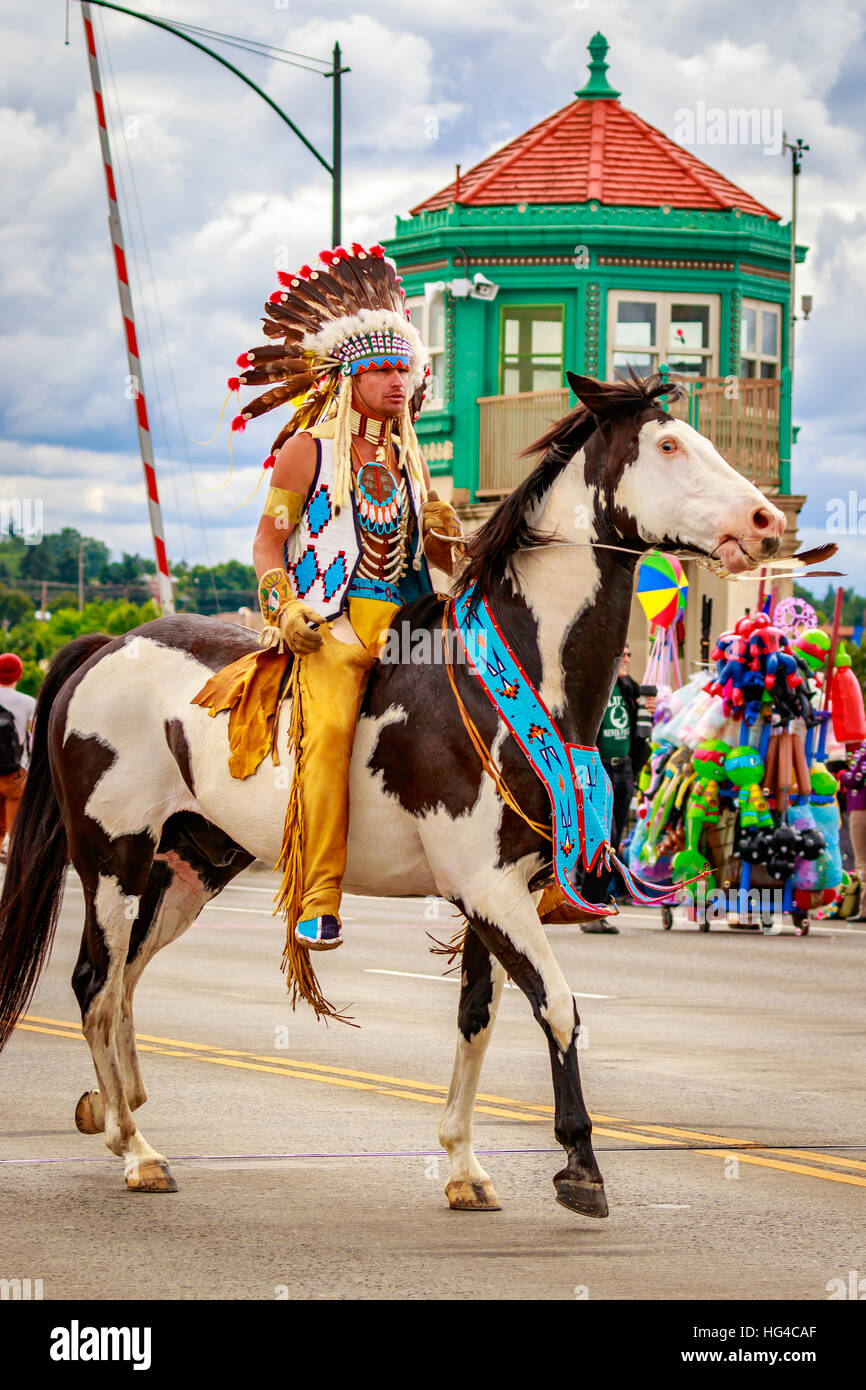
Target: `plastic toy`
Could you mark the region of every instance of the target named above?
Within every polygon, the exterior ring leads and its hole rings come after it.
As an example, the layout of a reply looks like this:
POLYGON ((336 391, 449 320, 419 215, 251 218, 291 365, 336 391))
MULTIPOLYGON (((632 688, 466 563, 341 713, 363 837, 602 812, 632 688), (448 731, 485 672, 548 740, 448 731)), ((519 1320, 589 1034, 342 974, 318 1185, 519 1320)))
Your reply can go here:
POLYGON ((772 828, 773 820, 762 788, 764 765, 756 750, 748 746, 742 745, 730 751, 725 761, 725 774, 737 789, 737 802, 741 831, 772 828))

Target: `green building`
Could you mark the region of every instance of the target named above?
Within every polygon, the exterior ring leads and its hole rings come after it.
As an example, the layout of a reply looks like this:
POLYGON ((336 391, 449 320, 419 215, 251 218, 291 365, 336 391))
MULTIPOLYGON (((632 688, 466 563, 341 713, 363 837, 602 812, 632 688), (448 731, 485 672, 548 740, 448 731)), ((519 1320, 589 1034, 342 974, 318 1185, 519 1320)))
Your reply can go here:
MULTIPOLYGON (((689 382, 689 399, 673 407, 715 442, 725 457, 789 513, 785 552, 796 549, 796 517, 805 498, 791 496, 790 227, 778 215, 622 105, 607 76, 607 41, 597 33, 590 42, 589 78, 570 103, 467 171, 399 219, 387 250, 398 263, 411 315, 430 348, 434 377, 416 429, 439 493, 453 500, 468 527, 478 524, 529 469, 518 453, 573 402, 565 382, 565 369, 610 380, 631 364, 641 373, 661 368, 689 382)), ((723 586, 689 566, 695 596, 708 591, 720 602, 712 621, 716 632, 727 622, 729 609, 754 600, 748 585, 723 586)), ((689 634, 693 634, 699 602, 692 602, 689 634)))

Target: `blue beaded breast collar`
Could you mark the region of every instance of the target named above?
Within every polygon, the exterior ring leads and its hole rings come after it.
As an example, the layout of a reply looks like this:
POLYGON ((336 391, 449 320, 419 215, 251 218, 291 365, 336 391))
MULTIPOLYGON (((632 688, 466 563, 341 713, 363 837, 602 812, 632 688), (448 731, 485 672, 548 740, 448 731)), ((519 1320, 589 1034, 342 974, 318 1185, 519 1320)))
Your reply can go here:
POLYGON ((551 716, 499 628, 485 599, 476 599, 473 585, 451 603, 451 619, 462 645, 468 665, 547 790, 552 808, 553 871, 557 882, 567 899, 589 915, 608 916, 610 906, 588 902, 571 883, 578 870, 601 872, 613 869, 621 876, 632 899, 647 906, 671 901, 680 885, 652 885, 638 878, 613 850, 610 840, 613 799, 612 787, 597 748, 565 742, 551 716))

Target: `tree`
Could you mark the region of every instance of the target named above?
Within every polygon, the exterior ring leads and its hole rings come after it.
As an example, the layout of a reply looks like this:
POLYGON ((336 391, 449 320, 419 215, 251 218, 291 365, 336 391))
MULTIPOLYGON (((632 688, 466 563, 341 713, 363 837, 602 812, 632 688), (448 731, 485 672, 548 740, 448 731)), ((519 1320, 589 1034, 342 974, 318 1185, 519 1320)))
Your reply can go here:
POLYGON ((22 621, 25 616, 34 614, 34 606, 30 598, 20 590, 0 586, 0 621, 6 629, 22 621))

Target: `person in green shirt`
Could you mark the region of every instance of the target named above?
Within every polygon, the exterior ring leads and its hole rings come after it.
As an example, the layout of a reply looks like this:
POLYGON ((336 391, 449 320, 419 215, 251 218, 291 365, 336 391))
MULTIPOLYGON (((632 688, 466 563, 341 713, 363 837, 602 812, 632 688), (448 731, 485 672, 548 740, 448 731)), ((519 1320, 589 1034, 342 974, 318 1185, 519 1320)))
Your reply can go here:
MULTIPOLYGON (((627 822, 636 779, 649 753, 649 742, 637 733, 638 705, 645 705, 651 714, 655 712, 656 700, 654 696, 642 696, 638 685, 629 674, 631 653, 627 645, 622 654, 619 672, 608 702, 599 731, 597 742, 603 765, 612 783, 613 799, 611 842, 614 849, 618 850, 627 822)), ((607 918, 597 918, 581 924, 582 931, 592 934, 618 934, 618 927, 607 918)))

